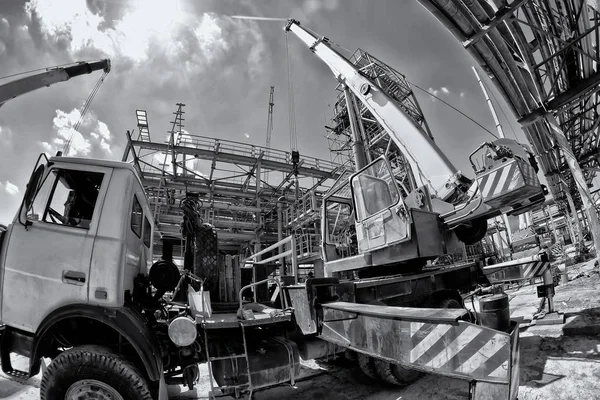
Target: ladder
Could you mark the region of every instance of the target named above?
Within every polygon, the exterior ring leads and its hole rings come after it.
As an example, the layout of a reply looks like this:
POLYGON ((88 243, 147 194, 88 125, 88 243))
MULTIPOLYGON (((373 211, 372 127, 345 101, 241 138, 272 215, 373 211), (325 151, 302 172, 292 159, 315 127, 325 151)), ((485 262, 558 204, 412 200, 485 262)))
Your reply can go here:
POLYGON ((234 354, 227 356, 214 357, 210 356, 207 325, 205 325, 204 330, 205 349, 207 357, 207 361, 211 390, 209 393, 209 399, 215 399, 218 397, 230 396, 229 390, 234 390, 235 396, 237 398, 241 397, 242 390, 249 389, 249 398, 252 398, 253 387, 251 382, 250 365, 248 355, 248 350, 245 326, 243 319, 238 321, 243 341, 244 354, 234 354), (239 372, 238 364, 238 360, 244 358, 246 362, 246 370, 243 375, 247 376, 247 382, 241 384, 221 386, 215 386, 216 381, 214 378, 212 368, 212 362, 224 360, 233 360, 235 363, 235 370, 239 372), (217 390, 222 393, 217 394, 217 390))

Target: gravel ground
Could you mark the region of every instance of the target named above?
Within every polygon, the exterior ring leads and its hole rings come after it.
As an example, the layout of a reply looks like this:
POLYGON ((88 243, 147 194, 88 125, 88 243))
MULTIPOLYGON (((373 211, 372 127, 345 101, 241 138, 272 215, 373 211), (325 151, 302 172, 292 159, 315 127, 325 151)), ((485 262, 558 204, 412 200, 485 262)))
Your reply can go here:
MULTIPOLYGON (((565 314, 566 319, 564 325, 529 326, 530 321, 539 304, 534 286, 527 286, 507 291, 511 299, 511 317, 521 319, 521 370, 519 400, 556 399, 600 399, 600 278, 593 268, 592 263, 569 269, 570 282, 556 287, 555 308, 565 314)), ((302 375, 295 387, 283 386, 257 392, 254 398, 258 400, 316 400, 333 398, 344 400, 396 400, 429 399, 455 400, 468 398, 468 384, 460 380, 430 375, 426 376, 407 388, 385 387, 366 378, 355 364, 341 359, 328 362, 307 362, 302 367, 302 375)), ((30 380, 25 384, 9 380, 0 374, 0 399, 31 400, 39 398, 39 376, 30 380)), ((201 381, 194 391, 188 393, 177 387, 169 388, 173 398, 206 398, 209 387, 207 370, 204 366, 201 370, 201 381)), ((26 361, 17 359, 15 363, 26 361)))

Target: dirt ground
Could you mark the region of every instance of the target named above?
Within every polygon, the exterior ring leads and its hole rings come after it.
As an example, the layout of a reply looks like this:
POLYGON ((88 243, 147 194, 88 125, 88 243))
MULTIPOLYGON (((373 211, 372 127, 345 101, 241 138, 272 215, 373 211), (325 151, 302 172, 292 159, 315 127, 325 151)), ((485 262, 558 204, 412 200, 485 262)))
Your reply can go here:
MULTIPOLYGON (((569 269, 570 282, 556 287, 555 308, 566 315, 565 323, 560 325, 530 326, 530 322, 539 305, 535 285, 509 290, 511 317, 521 319, 521 367, 519 400, 556 399, 600 399, 600 277, 590 263, 569 269)), ((430 375, 425 376, 408 388, 385 387, 366 378, 354 363, 341 359, 328 362, 307 362, 302 367, 302 376, 293 388, 288 385, 257 392, 254 398, 258 400, 278 400, 283 398, 293 400, 314 400, 334 398, 342 400, 396 400, 429 399, 455 400, 468 398, 468 384, 460 380, 430 375)), ((39 398, 39 375, 24 384, 12 381, 0 374, 0 399, 31 400, 39 398)), ((177 387, 169 388, 173 398, 206 398, 209 389, 208 374, 205 366, 201 371, 201 382, 193 392, 186 392, 177 387)))

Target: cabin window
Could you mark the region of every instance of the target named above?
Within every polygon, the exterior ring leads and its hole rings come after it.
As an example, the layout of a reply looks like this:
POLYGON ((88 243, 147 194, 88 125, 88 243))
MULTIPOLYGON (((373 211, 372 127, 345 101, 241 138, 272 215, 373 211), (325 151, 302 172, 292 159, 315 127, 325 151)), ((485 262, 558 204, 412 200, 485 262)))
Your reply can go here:
POLYGON ((141 238, 142 234, 142 223, 143 213, 141 205, 139 201, 136 196, 134 196, 132 209, 131 222, 131 228, 138 238, 141 238))
POLYGON ((357 219, 361 221, 386 209, 394 205, 399 201, 400 197, 398 190, 394 182, 394 177, 388 165, 384 159, 379 159, 363 170, 355 175, 351 179, 354 196, 357 219))
POLYGON ((144 217, 144 225, 143 234, 144 238, 143 239, 144 245, 148 248, 150 248, 151 243, 152 227, 147 217, 144 217))
POLYGON ((62 169, 53 169, 43 184, 38 193, 28 216, 32 220, 39 220, 39 210, 43 208, 42 221, 55 224, 71 226, 85 229, 89 229, 92 220, 104 174, 96 172, 62 169), (46 208, 42 206, 47 198, 46 208))

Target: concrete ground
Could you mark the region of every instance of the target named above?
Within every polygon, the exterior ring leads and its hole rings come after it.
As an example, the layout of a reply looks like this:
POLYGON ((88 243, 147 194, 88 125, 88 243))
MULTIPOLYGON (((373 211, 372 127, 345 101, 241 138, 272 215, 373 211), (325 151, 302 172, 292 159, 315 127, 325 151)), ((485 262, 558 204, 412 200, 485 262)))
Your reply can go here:
MULTIPOLYGON (((519 400, 550 399, 600 399, 600 277, 590 263, 569 269, 570 282, 556 287, 555 308, 566 315, 565 323, 561 325, 530 326, 529 322, 539 306, 535 286, 526 286, 508 291, 512 318, 522 318, 521 331, 521 367, 519 400)), ((345 399, 387 400, 436 399, 451 400, 466 399, 468 395, 468 384, 459 380, 431 375, 427 375, 409 387, 405 388, 387 387, 366 378, 355 364, 343 359, 326 362, 307 362, 302 367, 302 377, 293 388, 288 385, 257 392, 254 397, 258 400, 278 400, 282 398, 293 400, 345 399)), ((0 374, 0 399, 31 400, 39 398, 39 376, 32 379, 25 384, 10 380, 0 374)), ((209 387, 207 371, 205 367, 201 371, 201 382, 192 393, 176 387, 170 389, 173 398, 206 398, 209 387)))

